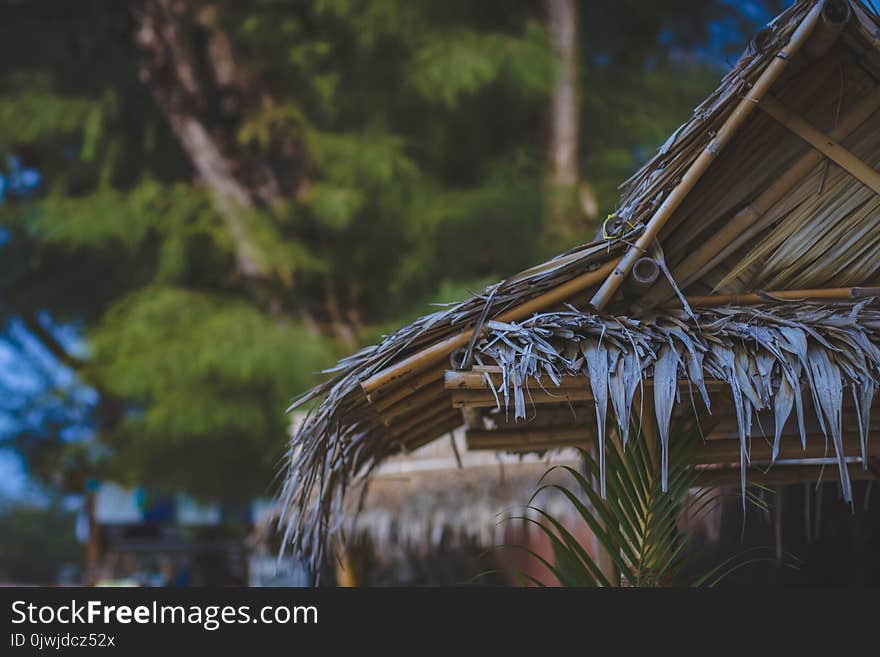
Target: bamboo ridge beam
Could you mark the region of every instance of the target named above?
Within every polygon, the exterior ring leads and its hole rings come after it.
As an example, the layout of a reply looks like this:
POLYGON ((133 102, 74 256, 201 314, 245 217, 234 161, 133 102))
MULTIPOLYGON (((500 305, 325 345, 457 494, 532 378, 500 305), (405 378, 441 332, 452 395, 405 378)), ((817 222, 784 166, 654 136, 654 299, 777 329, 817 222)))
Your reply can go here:
POLYGON ((814 148, 822 153, 876 193, 880 194, 880 174, 869 166, 831 137, 823 133, 778 100, 769 95, 760 102, 759 107, 778 122, 800 137, 814 148))
MULTIPOLYGON (((378 390, 398 383, 440 362, 457 349, 467 346, 475 330, 471 328, 432 345, 373 375, 361 383, 364 392, 369 396, 378 390)), ((561 302, 574 294, 599 283, 619 262, 615 259, 581 275, 491 319, 502 322, 517 321, 525 318, 534 313, 561 302)))
MULTIPOLYGON (((752 237, 752 229, 765 214, 793 188, 801 182, 825 157, 819 150, 810 150, 797 161, 791 168, 708 239, 704 241, 673 270, 673 277, 682 289, 694 282, 752 237)), ((828 136, 837 141, 845 139, 880 109, 880 86, 877 86, 841 118, 839 125, 830 132, 828 136)), ((639 301, 644 307, 649 308, 674 296, 671 287, 661 282, 639 301)))
POLYGON ((725 121, 715 137, 696 159, 649 220, 635 244, 631 246, 591 300, 591 304, 600 311, 608 304, 627 276, 635 262, 644 255, 665 224, 722 150, 783 73, 791 59, 805 43, 821 17, 825 2, 818 1, 793 33, 788 43, 760 75, 747 95, 743 98, 725 121))

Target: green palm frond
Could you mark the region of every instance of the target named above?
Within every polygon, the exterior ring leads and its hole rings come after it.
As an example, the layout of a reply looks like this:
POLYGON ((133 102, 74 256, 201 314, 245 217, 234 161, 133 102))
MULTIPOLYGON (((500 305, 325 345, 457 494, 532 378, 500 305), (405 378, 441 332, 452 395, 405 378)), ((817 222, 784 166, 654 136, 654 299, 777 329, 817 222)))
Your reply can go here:
MULTIPOLYGON (((522 548, 540 563, 562 586, 593 587, 625 586, 648 587, 681 584, 680 575, 685 562, 687 535, 678 528, 681 515, 695 520, 721 502, 719 489, 696 487, 697 472, 690 466, 697 439, 694 431, 682 428, 669 439, 667 483, 665 491, 662 480, 663 456, 652 442, 644 438, 630 441, 624 450, 618 440, 606 440, 606 489, 604 497, 599 489, 600 465, 593 452, 581 449, 584 472, 568 466, 555 466, 545 473, 523 514, 514 518, 526 522, 548 538, 553 549, 553 564, 526 546, 522 548), (613 569, 603 568, 597 556, 584 546, 564 523, 542 508, 537 501, 546 493, 561 495, 570 503, 578 519, 586 525, 613 565, 613 569)), ((689 584, 714 585, 727 574, 751 561, 738 554, 689 584)), ((545 586, 538 576, 524 575, 524 584, 545 586)))

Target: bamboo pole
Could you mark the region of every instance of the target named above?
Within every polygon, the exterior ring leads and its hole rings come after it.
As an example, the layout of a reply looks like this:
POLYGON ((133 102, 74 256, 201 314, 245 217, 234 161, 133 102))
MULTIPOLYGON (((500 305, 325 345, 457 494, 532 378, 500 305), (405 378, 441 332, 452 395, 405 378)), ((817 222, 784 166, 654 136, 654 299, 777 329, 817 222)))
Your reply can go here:
MULTIPOLYGON (((424 370, 448 357, 454 351, 468 344, 475 329, 471 328, 434 344, 380 371, 362 382, 361 386, 368 396, 381 389, 392 386, 424 370)), ((580 275, 494 318, 499 322, 517 321, 555 304, 560 303, 574 294, 600 282, 616 265, 617 259, 602 264, 599 268, 580 275)))
MULTIPOLYGON (((673 270, 673 277, 682 289, 699 278, 752 237, 750 230, 765 214, 774 205, 799 183, 825 158, 818 150, 811 150, 803 156, 768 188, 738 213, 711 237, 703 242, 673 270)), ((880 85, 858 102, 841 120, 838 126, 828 134, 835 140, 841 141, 857 129, 880 108, 880 85)), ((674 296, 670 286, 661 282, 639 301, 646 309, 674 296)))
POLYGON ((447 364, 442 364, 438 367, 429 369, 407 380, 397 387, 382 390, 369 396, 369 400, 375 409, 381 413, 390 407, 398 403, 407 397, 442 379, 445 371, 449 368, 447 364))
MULTIPOLYGON (((778 464, 771 467, 765 472, 759 468, 748 468, 747 479, 748 484, 777 485, 804 483, 831 482, 839 482, 839 470, 834 459, 826 465, 786 465, 778 464)), ((740 467, 725 467, 723 468, 701 468, 696 481, 696 487, 740 486, 740 467)), ((879 478, 873 469, 865 470, 861 463, 850 463, 847 467, 851 480, 870 480, 879 478)))
POLYGON ((576 445, 585 445, 590 439, 590 434, 586 426, 565 426, 567 427, 479 430, 469 430, 466 435, 468 449, 487 450, 532 451, 576 445))
MULTIPOLYGON (((738 469, 740 454, 740 445, 738 437, 729 439, 711 440, 699 446, 695 452, 693 463, 697 465, 714 464, 734 464, 738 469)), ((801 446, 799 437, 789 436, 790 440, 783 439, 777 460, 790 460, 824 458, 833 456, 833 449, 826 446, 824 435, 815 434, 807 436, 806 450, 801 446)), ((758 440, 756 435, 750 451, 750 459, 752 463, 761 462, 770 462, 772 454, 772 445, 764 440, 758 440)), ((844 439, 843 447, 845 455, 849 457, 861 457, 861 446, 858 436, 851 435, 844 439)), ((877 454, 878 449, 875 445, 869 452, 869 456, 877 454)))
POLYGON ((405 452, 411 452, 431 442, 444 434, 449 433, 462 426, 463 421, 459 412, 456 416, 452 416, 448 419, 436 423, 418 432, 414 432, 405 438, 402 445, 405 452))
POLYGON ((389 433, 394 436, 403 437, 409 432, 421 430, 421 427, 440 419, 444 415, 449 415, 460 412, 442 403, 438 403, 428 406, 423 410, 408 416, 403 416, 395 422, 388 425, 389 433))
POLYGON ((768 65, 756 81, 747 95, 739 103, 721 127, 715 137, 704 149, 651 217, 635 244, 631 246, 591 300, 591 304, 600 311, 608 304, 638 259, 644 255, 667 221, 700 179, 720 152, 750 115, 785 70, 789 61, 806 41, 819 19, 825 4, 824 0, 818 0, 793 33, 788 43, 768 65))
MULTIPOLYGON (((449 370, 444 375, 444 385, 447 390, 488 390, 489 387, 484 373, 469 371, 461 371, 449 370)), ((526 387, 531 390, 547 390, 552 391, 560 389, 579 388, 588 388, 588 378, 584 376, 572 376, 561 376, 558 386, 547 377, 539 379, 532 377, 527 378, 525 382, 526 387)), ((499 373, 490 373, 489 378, 493 386, 496 390, 503 385, 503 375, 499 373)))
POLYGON ((693 307, 715 307, 727 305, 751 305, 770 302, 777 300, 791 301, 796 300, 853 300, 880 296, 880 287, 854 287, 850 288, 827 288, 795 290, 782 290, 754 293, 719 295, 687 296, 688 303, 693 307))
POLYGON ((880 174, 831 137, 821 132, 799 115, 772 96, 768 95, 760 102, 759 107, 770 116, 837 164, 876 193, 880 194, 880 174))
POLYGON ((398 418, 423 409, 426 406, 435 404, 444 394, 444 390, 442 380, 424 388, 410 396, 403 399, 399 402, 380 413, 383 420, 386 424, 394 421, 398 418))
MULTIPOLYGON (((524 392, 526 404, 531 405, 553 405, 593 401, 592 392, 586 388, 581 389, 571 388, 559 388, 561 389, 535 390, 524 392)), ((498 400, 502 398, 500 394, 497 398, 487 389, 482 390, 452 390, 452 407, 457 408, 495 408, 498 404, 498 400)))
MULTIPOLYGON (((468 394, 479 391, 481 397, 494 398, 487 382, 482 374, 471 372, 448 371, 445 376, 444 383, 446 390, 452 391, 454 395, 460 394, 462 399, 466 399, 468 394)), ((560 383, 559 387, 547 378, 538 379, 533 377, 528 377, 524 382, 526 390, 533 392, 544 392, 555 394, 559 391, 567 393, 571 391, 590 391, 589 377, 585 375, 573 375, 560 377, 560 383)), ((705 381, 708 392, 726 389, 727 383, 716 379, 710 379, 705 381)), ((499 374, 490 375, 493 387, 497 390, 503 385, 503 377, 499 374)), ((690 385, 687 379, 679 379, 678 384, 680 391, 686 391, 690 385)), ((648 386, 652 386, 652 379, 648 378, 643 383, 648 386)))

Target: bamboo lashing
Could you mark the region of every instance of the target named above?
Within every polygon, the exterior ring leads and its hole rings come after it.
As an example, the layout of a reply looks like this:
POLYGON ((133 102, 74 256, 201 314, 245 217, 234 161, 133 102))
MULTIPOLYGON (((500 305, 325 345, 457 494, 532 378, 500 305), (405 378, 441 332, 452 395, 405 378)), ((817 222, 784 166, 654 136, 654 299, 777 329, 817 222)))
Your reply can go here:
POLYGON ((669 218, 700 179, 720 152, 768 92, 787 67, 788 63, 806 41, 821 17, 825 2, 820 0, 813 7, 792 35, 789 41, 762 73, 749 92, 738 104, 724 123, 715 137, 700 154, 688 169, 680 181, 664 200, 648 222, 635 244, 630 247, 593 297, 590 303, 598 310, 603 309, 613 297, 637 260, 645 253, 669 218))
MULTIPOLYGON (((810 150, 760 195, 739 212, 709 239, 701 244, 673 270, 673 277, 682 289, 699 278, 753 236, 750 230, 765 213, 806 176, 825 158, 819 150, 810 150)), ((828 134, 836 141, 842 141, 858 128, 880 108, 880 85, 843 116, 838 126, 828 134)), ((673 290, 661 282, 639 301, 643 307, 651 307, 673 296, 673 290)))
POLYGON ((821 132, 804 119, 774 97, 767 95, 759 105, 761 109, 781 124, 833 161, 876 193, 880 194, 880 174, 865 163, 831 137, 821 132))
MULTIPOLYGON (((473 334, 473 329, 468 329, 430 346, 373 375, 360 384, 368 396, 380 389, 392 385, 423 371, 433 365, 440 362, 456 350, 467 345, 473 334)), ((501 322, 516 321, 524 318, 536 312, 563 301, 576 293, 599 283, 616 266, 617 258, 583 274, 493 318, 501 322)))

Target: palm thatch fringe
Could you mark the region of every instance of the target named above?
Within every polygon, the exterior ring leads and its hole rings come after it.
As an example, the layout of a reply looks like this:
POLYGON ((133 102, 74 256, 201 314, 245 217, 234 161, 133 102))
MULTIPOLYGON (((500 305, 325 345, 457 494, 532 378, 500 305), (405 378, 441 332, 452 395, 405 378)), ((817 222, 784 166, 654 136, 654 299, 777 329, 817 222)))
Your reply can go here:
POLYGON ((595 405, 600 456, 600 478, 604 495, 605 470, 602 455, 609 399, 625 449, 636 391, 647 377, 653 378, 654 404, 661 442, 663 490, 667 485, 669 430, 680 379, 690 381, 711 413, 706 378, 716 379, 729 384, 739 429, 741 484, 745 493, 752 416, 763 409, 775 414, 773 460, 777 457, 783 427, 794 409, 802 441, 805 447, 803 388, 809 392, 821 431, 831 440, 839 466, 843 497, 851 503, 851 487, 843 449, 842 413, 845 393, 851 394, 857 411, 863 461, 866 468, 870 410, 876 386, 880 385, 880 310, 869 307, 872 298, 858 303, 846 302, 832 305, 793 303, 751 307, 696 309, 697 325, 682 311, 642 319, 594 314, 581 311, 542 314, 520 324, 488 323, 489 335, 476 348, 481 360, 495 363, 502 368, 502 381, 496 392, 505 409, 513 408, 515 419, 526 419, 529 378, 548 381, 547 387, 558 386, 563 376, 587 375, 595 405))

